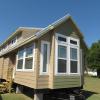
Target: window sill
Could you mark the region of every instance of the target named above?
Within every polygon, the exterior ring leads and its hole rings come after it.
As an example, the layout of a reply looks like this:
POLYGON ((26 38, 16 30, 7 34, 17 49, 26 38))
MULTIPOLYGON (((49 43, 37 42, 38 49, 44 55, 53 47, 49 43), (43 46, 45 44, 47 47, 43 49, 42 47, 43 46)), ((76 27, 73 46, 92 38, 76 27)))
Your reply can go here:
POLYGON ((40 73, 40 75, 48 75, 48 73, 40 73))
POLYGON ((22 70, 24 69, 18 70, 18 69, 15 71, 27 72, 33 72, 34 70, 32 69, 28 69, 24 70, 26 69, 22 70))
POLYGON ((73 73, 67 74, 69 73, 63 74, 64 73, 60 74, 62 73, 58 73, 54 75, 57 76, 79 76, 81 74, 77 73, 73 73))
POLYGON ((76 75, 74 76, 81 75, 78 73, 70 73, 70 76, 76 75))

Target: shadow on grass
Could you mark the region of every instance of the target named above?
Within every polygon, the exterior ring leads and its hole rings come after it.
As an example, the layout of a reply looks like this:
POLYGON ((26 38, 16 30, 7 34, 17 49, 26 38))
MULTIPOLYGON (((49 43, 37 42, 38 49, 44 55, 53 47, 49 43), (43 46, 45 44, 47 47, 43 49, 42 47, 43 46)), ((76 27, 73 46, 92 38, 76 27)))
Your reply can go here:
POLYGON ((23 92, 23 94, 32 99, 34 98, 34 90, 30 88, 26 87, 24 87, 23 92))
POLYGON ((90 97, 95 94, 99 94, 98 93, 89 91, 83 90, 82 91, 83 96, 84 95, 86 99, 90 97))
POLYGON ((1 94, 0 95, 0 100, 3 100, 1 94))
MULTIPOLYGON (((34 96, 34 90, 31 88, 25 86, 22 91, 22 95, 23 94, 33 100, 34 96)), ((15 82, 12 87, 13 87, 14 91, 16 91, 16 88, 17 84, 15 82)), ((0 100, 1 100, 1 99, 0 98, 0 100)))

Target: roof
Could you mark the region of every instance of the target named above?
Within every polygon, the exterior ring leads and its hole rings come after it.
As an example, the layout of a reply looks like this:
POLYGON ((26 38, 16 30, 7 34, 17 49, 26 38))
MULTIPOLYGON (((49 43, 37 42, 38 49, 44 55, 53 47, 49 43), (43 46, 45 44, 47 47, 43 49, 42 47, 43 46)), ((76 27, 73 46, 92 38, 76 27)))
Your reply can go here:
POLYGON ((9 36, 0 46, 1 47, 5 44, 11 39, 15 36, 20 32, 24 30, 38 30, 40 31, 45 28, 41 28, 31 27, 19 27, 16 31, 9 36))
MULTIPOLYGON (((27 43, 32 41, 32 40, 40 38, 41 36, 45 34, 51 30, 55 28, 62 23, 69 19, 71 19, 71 20, 78 30, 79 32, 79 34, 86 48, 87 46, 83 39, 83 36, 79 29, 76 25, 75 22, 74 22, 69 14, 66 15, 53 23, 44 28, 38 28, 41 30, 30 37, 24 40, 20 45, 18 44, 14 49, 15 49, 22 46, 23 45, 25 45, 27 43)), ((12 34, 8 39, 8 40, 13 36, 18 33, 15 33, 22 29, 26 29, 26 27, 21 27, 19 28, 15 31, 16 32, 12 34)), ((13 49, 11 49, 5 53, 4 54, 6 54, 6 53, 11 51, 13 49)), ((5 40, 4 44, 6 42, 5 40)), ((31 29, 30 26, 29 28, 31 29)), ((28 27, 27 26, 27 28, 28 28, 28 27)), ((3 54, 2 54, 2 55, 3 55, 3 54)))

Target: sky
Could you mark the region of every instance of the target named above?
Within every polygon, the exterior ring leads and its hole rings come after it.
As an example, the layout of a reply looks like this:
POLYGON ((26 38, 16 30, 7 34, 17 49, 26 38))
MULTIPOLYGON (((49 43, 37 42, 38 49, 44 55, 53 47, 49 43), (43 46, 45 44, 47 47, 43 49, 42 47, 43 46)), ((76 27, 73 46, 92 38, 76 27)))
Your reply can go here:
POLYGON ((92 43, 97 41, 100 40, 100 0, 0 0, 0 43, 1 43, 19 27, 43 27, 43 28, 55 21, 69 13, 72 17, 83 34, 87 45, 90 47, 92 43))

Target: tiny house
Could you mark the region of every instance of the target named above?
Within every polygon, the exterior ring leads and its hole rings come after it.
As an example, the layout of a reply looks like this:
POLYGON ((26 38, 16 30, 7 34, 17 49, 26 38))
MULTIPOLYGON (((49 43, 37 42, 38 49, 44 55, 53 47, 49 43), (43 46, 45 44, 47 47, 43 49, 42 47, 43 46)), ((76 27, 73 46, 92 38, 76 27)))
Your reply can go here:
POLYGON ((22 91, 22 87, 26 87, 30 88, 34 90, 34 100, 37 100, 40 96, 41 100, 42 100, 42 94, 46 91, 54 90, 58 90, 62 91, 62 89, 72 89, 74 90, 76 88, 80 89, 83 87, 84 81, 84 73, 83 75, 84 69, 85 53, 87 48, 86 44, 85 44, 83 35, 78 28, 73 20, 70 15, 67 15, 62 18, 49 25, 45 28, 24 27, 21 27, 16 30, 8 39, 1 44, 0 49, 0 78, 10 82, 12 79, 14 84, 18 84, 16 89, 22 91))

